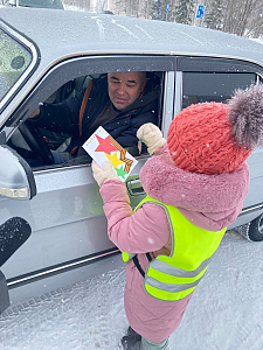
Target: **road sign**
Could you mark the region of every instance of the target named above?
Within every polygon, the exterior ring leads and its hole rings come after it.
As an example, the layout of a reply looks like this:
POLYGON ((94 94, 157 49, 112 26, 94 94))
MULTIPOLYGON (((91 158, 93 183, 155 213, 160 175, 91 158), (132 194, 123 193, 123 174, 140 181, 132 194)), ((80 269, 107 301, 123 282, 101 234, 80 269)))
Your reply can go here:
POLYGON ((168 3, 167 5, 166 12, 169 12, 170 4, 168 3))
POLYGON ((203 18, 205 6, 201 5, 199 5, 196 16, 196 18, 202 19, 203 18))

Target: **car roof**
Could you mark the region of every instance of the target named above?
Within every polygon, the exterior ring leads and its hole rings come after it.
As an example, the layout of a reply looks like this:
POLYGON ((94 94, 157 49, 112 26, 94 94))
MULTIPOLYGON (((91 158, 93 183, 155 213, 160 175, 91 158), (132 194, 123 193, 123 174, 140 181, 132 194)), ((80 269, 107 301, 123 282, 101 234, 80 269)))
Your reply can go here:
POLYGON ((160 21, 140 19, 121 16, 108 16, 85 12, 27 8, 0 8, 0 17, 3 21, 25 35, 38 45, 42 59, 45 63, 55 61, 61 57, 67 57, 84 54, 154 54, 228 57, 251 61, 263 65, 263 45, 254 41, 222 32, 199 27, 160 21))

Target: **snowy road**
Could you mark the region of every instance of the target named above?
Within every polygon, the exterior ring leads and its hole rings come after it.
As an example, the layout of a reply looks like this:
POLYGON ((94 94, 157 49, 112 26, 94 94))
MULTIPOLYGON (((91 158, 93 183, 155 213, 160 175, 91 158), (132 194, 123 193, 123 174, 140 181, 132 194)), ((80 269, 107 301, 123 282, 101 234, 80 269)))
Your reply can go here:
MULTIPOLYGON (((263 344, 263 249, 263 243, 251 243, 231 232, 226 234, 218 251, 208 270, 206 277, 200 284, 191 301, 181 324, 175 333, 171 336, 169 350, 263 350, 263 344)), ((124 267, 56 292, 47 294, 24 303, 14 304, 0 318, 0 350, 119 350, 119 340, 127 328, 127 323, 123 307, 123 291, 125 280, 124 267)))

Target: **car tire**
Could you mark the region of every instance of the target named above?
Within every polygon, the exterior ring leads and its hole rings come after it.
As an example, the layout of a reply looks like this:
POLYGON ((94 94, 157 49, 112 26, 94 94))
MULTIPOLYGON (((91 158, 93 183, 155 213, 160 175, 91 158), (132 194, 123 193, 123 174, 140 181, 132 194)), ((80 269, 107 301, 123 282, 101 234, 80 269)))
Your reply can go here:
POLYGON ((251 241, 263 241, 263 214, 261 214, 261 215, 252 221, 251 222, 249 226, 248 232, 248 236, 251 241))

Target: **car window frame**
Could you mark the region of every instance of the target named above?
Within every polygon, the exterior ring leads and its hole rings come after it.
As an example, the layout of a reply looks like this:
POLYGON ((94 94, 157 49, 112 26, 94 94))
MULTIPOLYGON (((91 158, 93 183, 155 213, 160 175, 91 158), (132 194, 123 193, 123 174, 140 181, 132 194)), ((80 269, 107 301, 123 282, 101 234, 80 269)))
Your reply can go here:
POLYGON ((0 115, 14 97, 17 92, 25 85, 28 80, 36 70, 40 62, 40 52, 38 46, 30 39, 23 34, 19 32, 5 22, 1 18, 0 23, 0 28, 4 33, 12 38, 28 51, 32 55, 32 59, 28 66, 18 79, 16 82, 3 98, 0 102, 0 115))
MULTIPOLYGON (((36 84, 28 96, 20 106, 6 122, 5 127, 12 128, 7 137, 7 141, 11 138, 13 134, 26 119, 36 110, 40 103, 46 100, 54 90, 55 91, 67 82, 78 77, 97 74, 98 73, 102 74, 110 72, 144 71, 151 72, 171 72, 173 75, 176 68, 176 58, 172 56, 144 55, 117 55, 99 56, 84 56, 67 59, 61 61, 48 70, 44 76, 36 84)), ((77 166, 90 165, 88 164, 75 164, 63 166, 59 164, 51 167, 44 167, 43 170, 62 169, 66 169, 77 166)), ((163 104, 160 117, 163 119, 163 114, 165 109, 163 104)), ((37 171, 41 171, 42 169, 37 169, 37 171)))
POLYGON ((259 81, 263 81, 263 67, 253 62, 246 61, 239 58, 213 57, 194 56, 178 56, 176 64, 178 69, 175 76, 175 89, 174 110, 175 112, 174 117, 182 110, 183 102, 183 80, 185 72, 198 73, 241 73, 254 73, 257 77, 257 84, 259 81))

